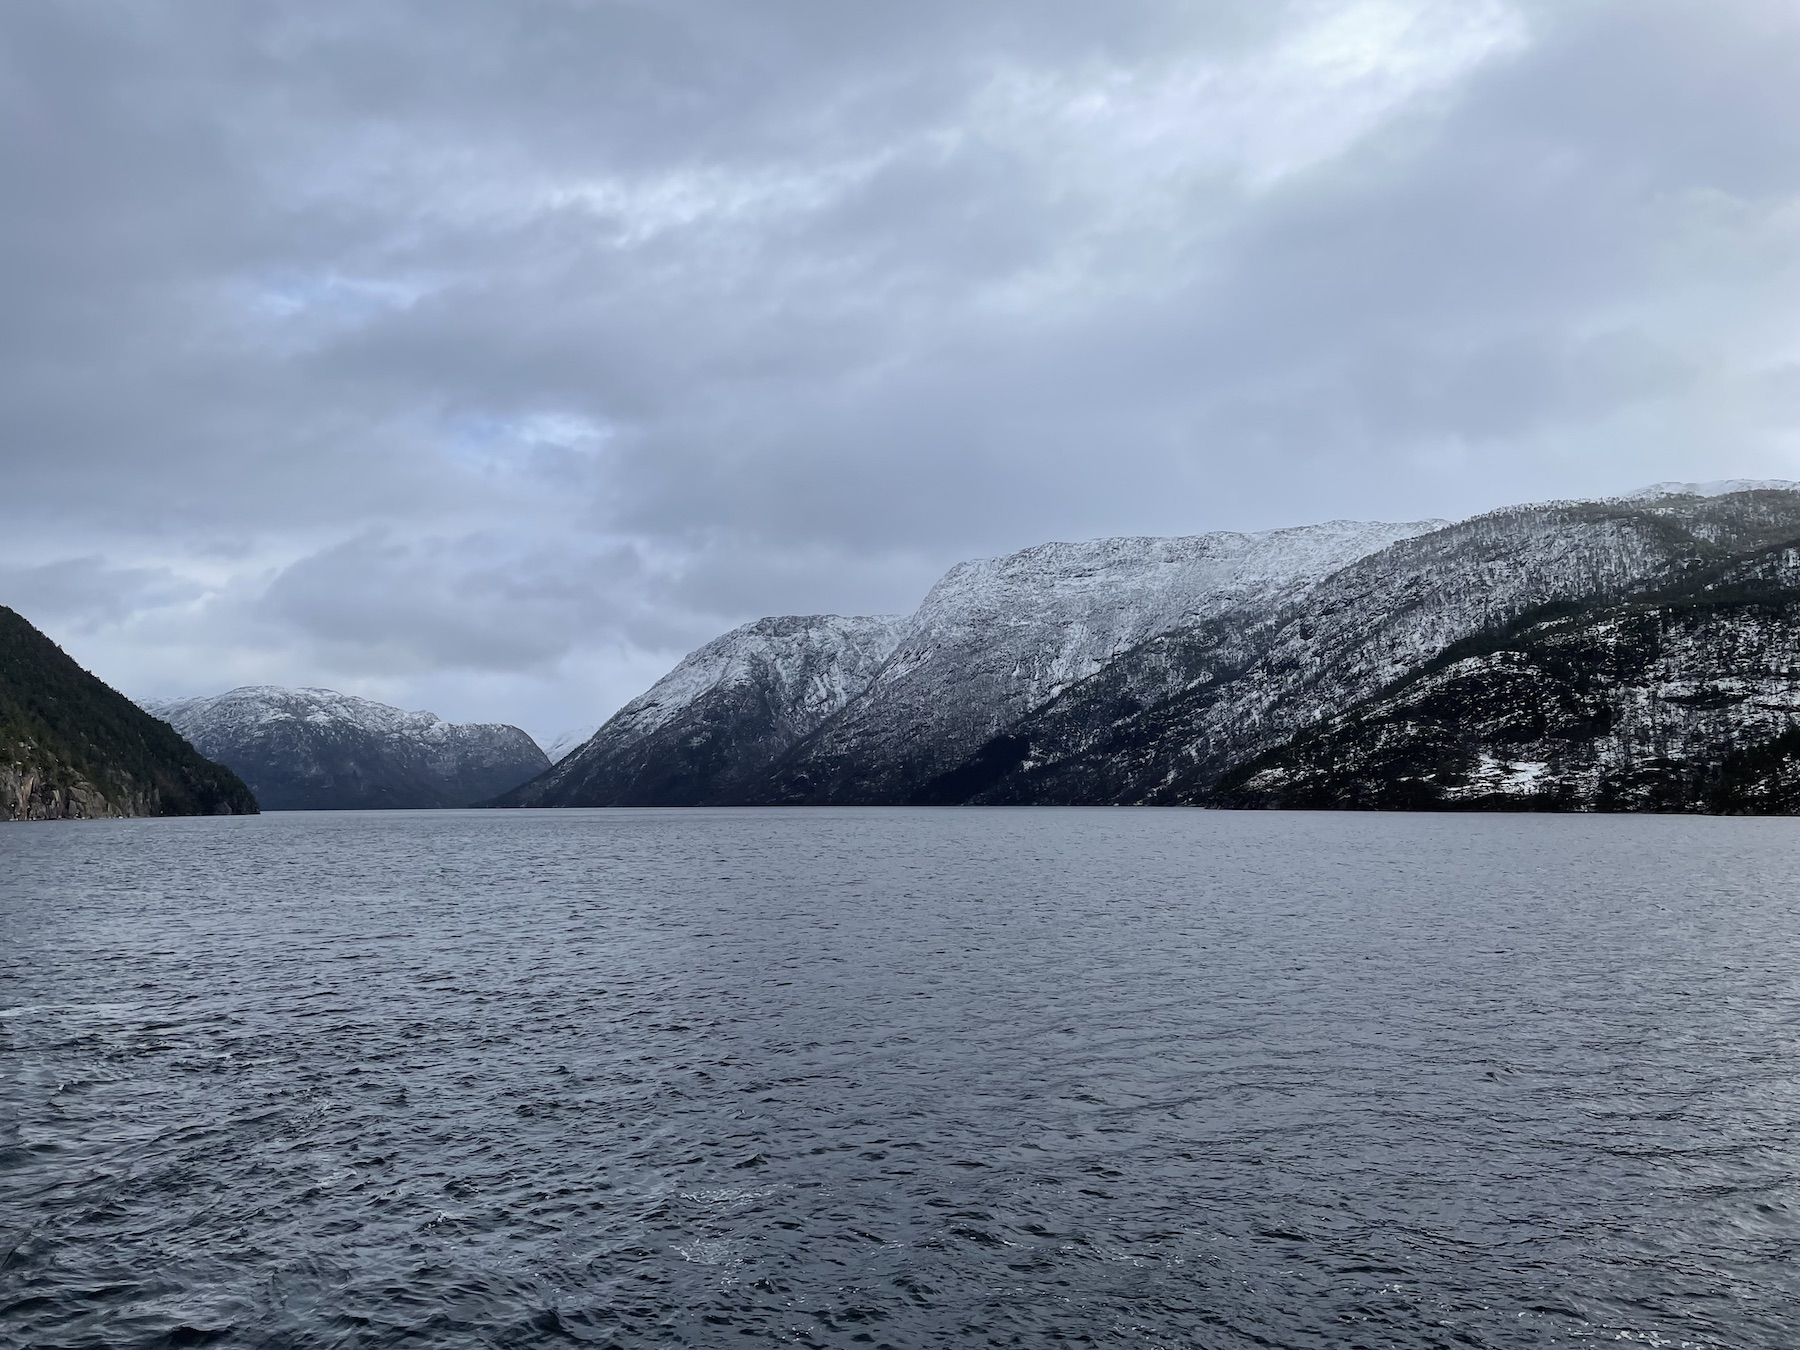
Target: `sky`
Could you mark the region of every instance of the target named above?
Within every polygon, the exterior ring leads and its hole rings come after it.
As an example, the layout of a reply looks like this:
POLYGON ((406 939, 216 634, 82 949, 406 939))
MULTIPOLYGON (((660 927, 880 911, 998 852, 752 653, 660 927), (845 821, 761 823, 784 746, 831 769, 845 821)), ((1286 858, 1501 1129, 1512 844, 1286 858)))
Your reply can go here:
POLYGON ((1792 0, 908 0, 354 0, 215 5, 183 0, 20 0, 0 13, 0 598, 133 697, 213 694, 243 683, 318 684, 453 718, 515 722, 543 740, 599 721, 705 639, 759 614, 908 612, 950 564, 1055 539, 1271 528, 1333 518, 1452 518, 1524 500, 1613 495, 1657 481, 1800 477, 1800 15, 1792 0))

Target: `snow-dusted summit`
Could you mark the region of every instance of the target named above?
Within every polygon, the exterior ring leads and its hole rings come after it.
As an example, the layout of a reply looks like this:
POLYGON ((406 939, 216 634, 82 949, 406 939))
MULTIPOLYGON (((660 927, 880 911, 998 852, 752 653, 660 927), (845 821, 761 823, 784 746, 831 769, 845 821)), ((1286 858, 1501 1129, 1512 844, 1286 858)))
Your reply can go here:
POLYGON ((467 806, 493 797, 547 768, 550 762, 525 731, 504 724, 452 724, 428 712, 410 712, 327 689, 244 686, 217 696, 143 702, 143 708, 172 725, 204 755, 231 768, 250 784, 265 810, 467 806))
POLYGON ((814 731, 864 689, 896 643, 900 621, 894 618, 817 615, 763 618, 731 631, 694 651, 650 689, 620 710, 584 745, 560 760, 552 769, 503 798, 503 805, 674 805, 705 801, 732 801, 790 747, 814 731))
POLYGON ((767 789, 771 799, 789 801, 910 800, 919 788, 1028 714, 1142 643, 1171 631, 1227 620, 1247 628, 1267 619, 1324 578, 1361 557, 1441 527, 1445 522, 1378 523, 1335 521, 1317 525, 1249 534, 1224 532, 1175 538, 1130 537, 1041 545, 1008 556, 959 564, 935 585, 904 626, 894 651, 861 695, 780 765, 767 789))

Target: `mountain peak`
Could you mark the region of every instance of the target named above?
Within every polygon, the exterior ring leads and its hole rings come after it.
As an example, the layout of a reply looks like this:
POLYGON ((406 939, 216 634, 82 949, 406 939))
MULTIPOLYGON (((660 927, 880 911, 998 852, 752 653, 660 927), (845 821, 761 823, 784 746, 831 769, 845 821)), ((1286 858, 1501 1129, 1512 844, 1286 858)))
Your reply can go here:
POLYGON ((216 696, 144 702, 145 709, 168 722, 209 756, 235 769, 253 785, 265 807, 271 810, 465 806, 497 795, 547 768, 550 760, 523 730, 505 724, 455 724, 426 711, 407 711, 328 688, 254 685, 238 687, 216 696))

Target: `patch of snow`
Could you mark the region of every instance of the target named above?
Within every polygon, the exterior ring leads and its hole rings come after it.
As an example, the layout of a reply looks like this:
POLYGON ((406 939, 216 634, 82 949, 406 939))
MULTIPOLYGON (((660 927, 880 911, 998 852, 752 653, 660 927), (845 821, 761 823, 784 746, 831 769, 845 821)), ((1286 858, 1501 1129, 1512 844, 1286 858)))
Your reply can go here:
POLYGON ((1449 798, 1481 796, 1496 794, 1511 795, 1527 795, 1538 790, 1549 771, 1549 763, 1540 761, 1514 761, 1502 759, 1483 749, 1470 776, 1470 781, 1464 786, 1446 789, 1444 795, 1449 798))
POLYGON ((546 755, 552 763, 558 763, 590 740, 599 729, 599 724, 589 723, 582 726, 566 730, 553 737, 550 742, 542 747, 546 755))
POLYGON ((1748 491, 1800 491, 1800 482, 1789 480, 1763 479, 1731 479, 1702 482, 1679 482, 1671 481, 1654 484, 1624 495, 1616 500, 1627 501, 1647 501, 1673 496, 1713 497, 1748 491))

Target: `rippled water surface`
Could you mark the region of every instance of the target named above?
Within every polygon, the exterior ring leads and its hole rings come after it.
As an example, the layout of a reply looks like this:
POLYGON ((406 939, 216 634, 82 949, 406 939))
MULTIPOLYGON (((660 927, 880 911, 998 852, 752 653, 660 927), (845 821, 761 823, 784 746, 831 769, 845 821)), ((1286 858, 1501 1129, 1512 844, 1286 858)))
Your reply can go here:
POLYGON ((0 1342, 33 1346, 742 1345, 1540 1346, 1604 1341, 1663 1346, 1800 1346, 1800 821, 1334 816, 1145 811, 361 813, 0 827, 0 1342))

